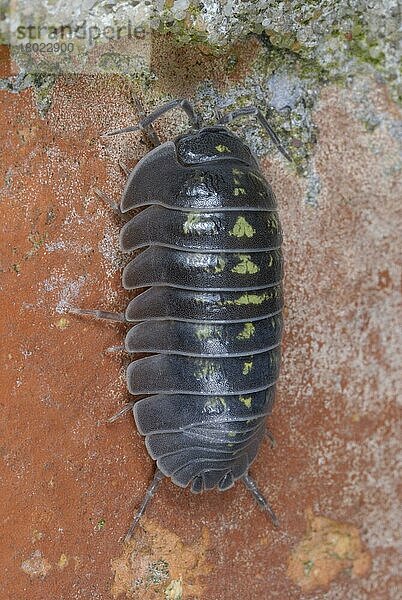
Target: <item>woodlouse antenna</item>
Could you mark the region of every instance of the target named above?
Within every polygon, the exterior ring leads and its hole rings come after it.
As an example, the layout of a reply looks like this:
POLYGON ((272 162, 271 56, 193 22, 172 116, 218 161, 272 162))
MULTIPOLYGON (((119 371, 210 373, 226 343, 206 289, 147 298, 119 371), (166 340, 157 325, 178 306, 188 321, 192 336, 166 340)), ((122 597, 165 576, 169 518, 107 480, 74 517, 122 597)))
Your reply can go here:
POLYGON ((269 136, 274 144, 282 154, 288 161, 293 162, 292 158, 282 144, 278 136, 271 126, 261 110, 254 106, 250 106, 235 110, 222 116, 217 122, 219 124, 226 124, 230 123, 235 119, 242 116, 252 115, 255 116, 269 136))
MULTIPOLYGON (((150 124, 142 129, 142 130, 145 137, 153 148, 157 147, 162 143, 155 129, 152 124, 150 124)), ((141 123, 146 117, 146 114, 142 103, 138 95, 132 92, 132 99, 137 111, 141 123)))
POLYGON ((111 136, 123 133, 132 132, 140 130, 145 130, 155 121, 164 114, 176 108, 182 109, 187 115, 190 121, 190 124, 198 130, 201 126, 201 117, 197 115, 191 103, 186 99, 174 99, 158 108, 149 115, 143 119, 136 125, 110 131, 103 134, 105 136, 111 136))

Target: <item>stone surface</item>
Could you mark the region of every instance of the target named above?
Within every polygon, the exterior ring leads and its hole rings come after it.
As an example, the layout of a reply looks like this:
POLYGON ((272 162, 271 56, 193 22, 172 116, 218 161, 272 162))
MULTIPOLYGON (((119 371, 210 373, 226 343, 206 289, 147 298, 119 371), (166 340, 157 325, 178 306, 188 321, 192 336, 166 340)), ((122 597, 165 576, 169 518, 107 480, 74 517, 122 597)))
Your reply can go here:
MULTIPOLYGON (((166 38, 152 38, 151 77, 136 81, 110 76, 66 76, 57 78, 45 119, 40 117, 33 88, 1 91, 2 114, 1 145, 3 151, 1 196, 2 224, 1 284, 3 293, 1 402, 2 506, 2 587, 5 597, 64 600, 120 597, 206 599, 260 598, 390 600, 399 598, 397 456, 400 437, 396 399, 401 383, 397 357, 401 342, 397 326, 401 313, 400 281, 401 113, 383 82, 367 76, 356 77, 346 86, 329 83, 320 90, 286 68, 272 71, 265 46, 253 39, 216 56, 193 44, 179 50, 166 38), (166 98, 189 95, 211 120, 214 100, 225 106, 272 98, 277 109, 289 102, 292 109, 274 119, 298 166, 286 164, 254 124, 242 122, 237 129, 260 155, 262 167, 277 194, 285 236, 286 280, 286 330, 282 371, 275 412, 269 423, 277 441, 275 450, 264 444, 252 471, 280 518, 281 528, 275 531, 239 484, 225 494, 211 493, 196 497, 164 481, 129 549, 121 541, 152 474, 152 464, 130 417, 110 426, 105 422, 128 398, 123 378, 126 357, 107 354, 105 349, 121 342, 125 327, 82 319, 66 312, 67 305, 122 310, 129 299, 119 283, 124 258, 117 252, 118 223, 93 192, 97 186, 117 200, 125 182, 117 160, 133 165, 149 148, 137 133, 111 139, 99 138, 102 131, 136 122, 138 116, 132 102, 133 89, 149 110, 166 98), (317 519, 336 521, 343 532, 352 526, 354 539, 372 565, 351 575, 347 568, 334 571, 332 562, 323 578, 312 578, 307 589, 288 569, 289 562, 309 535, 309 509, 317 519), (39 560, 47 573, 34 577, 24 568, 39 560)), ((175 113, 161 119, 156 128, 163 139, 186 129, 185 118, 175 113)), ((1 76, 9 82, 11 70, 3 51, 1 76)))

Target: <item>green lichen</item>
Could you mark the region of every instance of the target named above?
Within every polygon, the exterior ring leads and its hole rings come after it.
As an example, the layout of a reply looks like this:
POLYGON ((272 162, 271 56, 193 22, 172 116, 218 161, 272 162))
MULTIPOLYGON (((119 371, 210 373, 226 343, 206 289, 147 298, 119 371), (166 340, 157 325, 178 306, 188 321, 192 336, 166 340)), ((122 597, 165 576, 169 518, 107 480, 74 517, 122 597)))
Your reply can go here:
POLYGON ((47 233, 46 233, 42 235, 38 232, 34 232, 34 233, 28 235, 28 239, 32 246, 32 247, 25 255, 24 259, 29 259, 38 252, 38 251, 43 245, 47 237, 47 233))
POLYGON ((205 32, 188 29, 185 21, 181 20, 171 24, 164 24, 159 27, 159 32, 163 34, 173 34, 175 40, 178 45, 183 46, 190 44, 204 44, 211 47, 211 49, 216 50, 215 46, 209 44, 207 36, 205 32))
POLYGON ((183 596, 182 578, 176 580, 172 580, 166 588, 164 592, 165 600, 182 600, 183 596))
POLYGON ((310 560, 303 562, 303 570, 305 575, 308 576, 309 576, 314 566, 314 561, 310 560))
POLYGON ((25 71, 21 71, 18 75, 0 79, 0 90, 7 90, 13 93, 19 93, 29 88, 33 89, 36 105, 40 116, 44 117, 51 106, 53 89, 57 79, 57 74, 35 73, 29 73, 25 71))
POLYGON ((146 585, 158 585, 170 578, 169 577, 169 565, 167 561, 163 559, 151 563, 148 567, 146 579, 146 585))
POLYGON ((105 528, 106 520, 103 518, 97 522, 96 527, 97 530, 100 531, 105 528))

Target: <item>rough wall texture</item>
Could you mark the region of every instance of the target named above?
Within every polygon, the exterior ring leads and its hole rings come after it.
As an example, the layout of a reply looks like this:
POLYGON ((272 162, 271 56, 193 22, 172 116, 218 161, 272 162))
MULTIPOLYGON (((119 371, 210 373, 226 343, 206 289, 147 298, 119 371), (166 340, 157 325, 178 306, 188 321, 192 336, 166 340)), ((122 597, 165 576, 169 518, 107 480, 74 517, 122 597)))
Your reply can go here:
MULTIPOLYGON (((1 199, 2 221, 1 285, 3 290, 1 404, 2 507, 2 587, 5 597, 60 600, 109 598, 227 600, 235 598, 394 600, 400 597, 397 522, 397 449, 400 437, 396 399, 401 382, 396 358, 400 344, 397 327, 400 316, 400 225, 401 171, 400 147, 401 113, 383 79, 365 73, 338 84, 318 82, 317 71, 306 73, 304 59, 292 58, 295 69, 264 41, 251 38, 214 55, 206 43, 178 48, 169 37, 152 37, 150 74, 138 80, 107 75, 55 77, 45 119, 37 111, 38 91, 44 90, 30 75, 12 78, 7 53, 3 48, 1 65, 3 78, 1 144, 3 150, 1 199), (118 200, 124 182, 117 160, 133 165, 148 147, 137 134, 106 140, 98 136, 107 129, 137 121, 131 93, 135 91, 149 109, 169 97, 188 95, 210 119, 215 100, 223 107, 253 102, 272 104, 274 120, 295 159, 295 167, 286 164, 252 123, 242 123, 238 128, 261 158, 263 170, 277 194, 285 236, 286 278, 286 329, 283 365, 276 408, 270 424, 277 442, 275 450, 265 444, 252 470, 280 517, 281 529, 274 530, 240 484, 228 492, 194 497, 165 482, 128 547, 120 541, 151 477, 152 464, 129 416, 113 426, 104 423, 127 399, 123 375, 126 357, 104 353, 106 348, 120 343, 125 328, 77 318, 65 312, 68 305, 122 310, 128 300, 119 283, 123 258, 117 250, 118 224, 92 191, 96 185, 118 200)), ((174 113, 156 125, 163 139, 185 129, 185 119, 174 113)))

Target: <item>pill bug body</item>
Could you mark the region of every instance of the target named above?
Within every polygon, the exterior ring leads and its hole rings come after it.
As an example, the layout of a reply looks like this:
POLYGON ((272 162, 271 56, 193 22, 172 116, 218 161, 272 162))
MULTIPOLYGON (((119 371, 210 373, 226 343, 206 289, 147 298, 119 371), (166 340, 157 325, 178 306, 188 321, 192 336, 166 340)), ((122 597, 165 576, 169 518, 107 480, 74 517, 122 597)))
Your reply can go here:
POLYGON ((150 354, 131 363, 127 370, 127 385, 131 394, 145 397, 134 403, 133 412, 138 431, 144 436, 147 450, 161 472, 180 487, 190 486, 193 493, 213 489, 226 490, 245 475, 256 456, 265 432, 265 421, 272 408, 279 370, 283 299, 281 283, 283 268, 281 249, 282 236, 274 194, 263 176, 249 148, 224 126, 217 125, 199 129, 158 146, 139 161, 129 176, 122 197, 120 209, 131 217, 122 227, 120 235, 121 251, 128 253, 142 249, 123 270, 123 286, 129 290, 148 288, 130 300, 125 313, 126 320, 133 323, 125 339, 126 351, 150 354))

